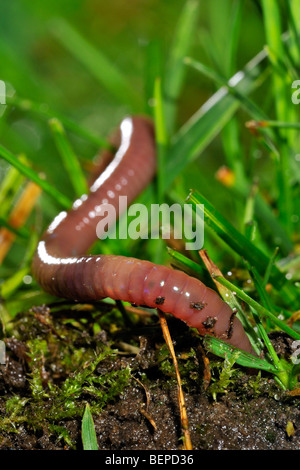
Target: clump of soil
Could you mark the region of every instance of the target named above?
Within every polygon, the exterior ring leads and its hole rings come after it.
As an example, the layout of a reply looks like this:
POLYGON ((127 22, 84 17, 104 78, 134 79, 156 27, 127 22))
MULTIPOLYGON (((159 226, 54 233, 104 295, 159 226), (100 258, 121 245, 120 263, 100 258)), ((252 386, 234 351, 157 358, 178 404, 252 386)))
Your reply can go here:
MULTIPOLYGON (((182 448, 182 438, 177 385, 173 364, 156 318, 148 319, 129 317, 126 322, 118 310, 104 304, 93 306, 82 306, 82 310, 61 304, 53 308, 42 307, 18 316, 4 339, 7 353, 6 364, 0 366, 0 449, 53 449, 82 449, 81 422, 86 403, 91 406, 99 450, 178 450, 182 448)), ((174 342, 186 404, 193 450, 233 450, 240 449, 263 450, 299 450, 300 422, 300 397, 282 391, 270 375, 246 370, 236 365, 231 368, 225 385, 220 380, 225 361, 208 354, 211 377, 208 382, 201 338, 176 319, 168 319, 171 335, 174 342)), ((282 354, 287 354, 290 340, 278 333, 272 338, 282 354)))

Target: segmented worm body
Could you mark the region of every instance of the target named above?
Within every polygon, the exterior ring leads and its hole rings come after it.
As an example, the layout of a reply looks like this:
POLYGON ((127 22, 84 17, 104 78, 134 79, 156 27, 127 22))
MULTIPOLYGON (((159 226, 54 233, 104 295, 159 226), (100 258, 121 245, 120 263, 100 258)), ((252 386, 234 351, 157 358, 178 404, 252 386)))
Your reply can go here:
POLYGON ((107 255, 89 256, 85 254, 96 238, 96 227, 106 203, 112 204, 119 216, 118 196, 126 196, 129 204, 137 197, 153 178, 156 168, 156 154, 154 134, 152 125, 148 119, 141 117, 128 117, 123 120, 113 142, 117 150, 107 167, 91 186, 89 194, 77 199, 69 212, 61 212, 51 223, 38 245, 33 262, 33 274, 42 287, 53 295, 80 301, 93 301, 108 297, 152 308, 159 308, 162 312, 170 313, 198 330, 201 335, 210 334, 222 339, 248 352, 253 352, 249 340, 240 322, 230 308, 215 291, 207 287, 199 280, 184 273, 165 266, 156 265, 150 262, 122 256, 107 255))

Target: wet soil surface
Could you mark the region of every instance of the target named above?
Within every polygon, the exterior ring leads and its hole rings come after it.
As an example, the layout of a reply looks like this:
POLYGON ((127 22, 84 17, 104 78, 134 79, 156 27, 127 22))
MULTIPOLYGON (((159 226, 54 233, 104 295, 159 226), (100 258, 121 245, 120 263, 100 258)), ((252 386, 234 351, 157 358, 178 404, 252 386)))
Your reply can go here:
MULTIPOLYGON (((48 450, 63 449, 82 449, 81 423, 85 405, 89 403, 92 411, 99 450, 182 450, 182 430, 178 400, 178 390, 173 365, 156 319, 149 325, 136 323, 133 328, 109 327, 89 312, 83 322, 82 315, 72 312, 72 322, 69 318, 70 312, 51 313, 48 308, 27 313, 18 318, 9 334, 4 337, 7 352, 5 364, 0 366, 0 449, 48 450), (89 366, 95 358, 95 351, 103 356, 87 375, 89 366), (70 385, 70 377, 77 379, 80 386, 76 388, 75 382, 70 385), (119 375, 125 371, 130 371, 126 377, 119 375), (114 354, 107 353, 109 348, 113 348, 114 354), (96 323, 102 327, 95 328, 96 323)), ((200 338, 180 323, 172 320, 169 324, 178 359, 187 411, 189 432, 194 450, 300 450, 300 397, 281 390, 271 376, 246 370, 234 364, 225 387, 220 381, 220 373, 224 368, 224 361, 206 353, 202 347, 200 338), (207 379, 207 359, 211 376, 207 379)), ((278 333, 273 340, 284 355, 288 346, 288 339, 278 333)))

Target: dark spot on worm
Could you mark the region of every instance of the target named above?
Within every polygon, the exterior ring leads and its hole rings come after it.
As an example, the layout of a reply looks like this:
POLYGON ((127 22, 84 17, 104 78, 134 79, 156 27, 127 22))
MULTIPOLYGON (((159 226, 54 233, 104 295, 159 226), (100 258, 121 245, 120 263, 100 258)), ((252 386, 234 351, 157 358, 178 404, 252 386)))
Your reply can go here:
POLYGON ((212 317, 207 317, 205 321, 202 322, 202 326, 203 325, 205 329, 212 329, 214 326, 217 320, 216 318, 212 317))
POLYGON ((164 301, 165 301, 165 297, 159 296, 157 298, 156 296, 155 303, 157 305, 163 305, 164 301))
POLYGON ((196 302, 191 302, 190 304, 190 308, 192 308, 198 310, 203 310, 207 304, 208 303, 204 303, 200 301, 196 302))
POLYGON ((227 330, 226 331, 227 337, 229 340, 232 336, 233 332, 233 324, 234 318, 237 312, 237 309, 234 309, 230 317, 229 321, 229 325, 227 330))

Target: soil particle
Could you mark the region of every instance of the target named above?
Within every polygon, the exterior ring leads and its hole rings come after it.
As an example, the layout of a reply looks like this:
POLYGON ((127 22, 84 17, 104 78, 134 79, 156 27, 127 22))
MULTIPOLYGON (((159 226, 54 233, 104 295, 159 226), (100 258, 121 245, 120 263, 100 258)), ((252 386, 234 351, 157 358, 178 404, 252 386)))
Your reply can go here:
POLYGON ((23 364, 13 359, 8 357, 5 365, 0 365, 0 393, 17 391, 26 387, 27 379, 26 375, 24 372, 23 364))

